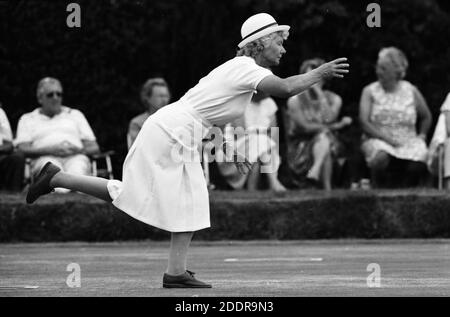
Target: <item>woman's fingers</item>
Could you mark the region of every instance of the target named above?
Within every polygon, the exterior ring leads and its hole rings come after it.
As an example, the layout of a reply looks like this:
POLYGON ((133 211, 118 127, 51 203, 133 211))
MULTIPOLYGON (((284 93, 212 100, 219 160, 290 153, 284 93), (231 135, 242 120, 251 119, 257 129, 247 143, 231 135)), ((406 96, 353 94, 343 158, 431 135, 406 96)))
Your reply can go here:
POLYGON ((340 67, 339 65, 335 67, 335 71, 342 71, 346 72, 350 71, 348 69, 348 67, 340 67))
POLYGON ((345 69, 350 67, 350 65, 348 64, 337 64, 335 67, 339 69, 345 69))
POLYGON ((238 170, 239 173, 243 174, 247 174, 252 168, 252 164, 246 160, 245 162, 236 162, 236 166, 238 170))
POLYGON ((343 63, 347 61, 347 58, 343 57, 341 58, 339 58, 332 61, 332 63, 336 63, 338 64, 343 63))
POLYGON ((334 69, 334 73, 333 76, 338 78, 342 78, 344 77, 343 74, 348 74, 349 72, 348 68, 349 68, 350 65, 347 63, 343 64, 339 64, 335 65, 334 69))
POLYGON ((246 172, 243 164, 239 162, 239 163, 236 164, 237 167, 240 174, 246 174, 246 172))
POLYGON ((347 61, 347 58, 339 58, 333 61, 332 62, 333 65, 334 63, 334 67, 340 69, 345 69, 350 67, 350 65, 347 61))
POLYGON ((332 61, 324 65, 324 78, 333 78, 331 77, 339 78, 343 78, 345 74, 348 74, 350 65, 348 62, 347 58, 343 57, 344 58, 339 58, 332 61))

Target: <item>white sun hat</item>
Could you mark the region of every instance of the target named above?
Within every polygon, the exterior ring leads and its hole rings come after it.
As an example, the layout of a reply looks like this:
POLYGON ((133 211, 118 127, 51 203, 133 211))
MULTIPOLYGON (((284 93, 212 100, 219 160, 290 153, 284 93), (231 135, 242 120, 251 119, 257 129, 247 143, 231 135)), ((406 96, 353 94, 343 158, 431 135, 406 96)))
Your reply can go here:
POLYGON ((279 25, 274 18, 270 15, 266 13, 259 13, 248 18, 243 24, 241 28, 241 32, 242 40, 238 45, 239 48, 241 48, 247 44, 257 39, 274 32, 281 31, 288 31, 291 27, 287 25, 279 25))

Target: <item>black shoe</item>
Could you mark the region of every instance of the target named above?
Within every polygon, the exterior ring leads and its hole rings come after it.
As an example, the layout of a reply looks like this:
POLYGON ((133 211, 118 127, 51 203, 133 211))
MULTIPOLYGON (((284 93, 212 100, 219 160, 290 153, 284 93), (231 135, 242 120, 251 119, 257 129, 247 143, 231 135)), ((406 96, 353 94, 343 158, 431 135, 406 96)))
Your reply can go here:
POLYGON ((33 184, 30 185, 26 198, 26 203, 31 204, 36 201, 39 197, 47 194, 52 192, 53 188, 50 186, 50 182, 54 175, 60 172, 60 168, 48 161, 41 170, 39 174, 36 178, 33 184))
POLYGON ((188 270, 184 274, 175 276, 165 273, 163 277, 163 288, 212 288, 212 285, 203 282, 195 279, 194 275, 195 273, 188 270))

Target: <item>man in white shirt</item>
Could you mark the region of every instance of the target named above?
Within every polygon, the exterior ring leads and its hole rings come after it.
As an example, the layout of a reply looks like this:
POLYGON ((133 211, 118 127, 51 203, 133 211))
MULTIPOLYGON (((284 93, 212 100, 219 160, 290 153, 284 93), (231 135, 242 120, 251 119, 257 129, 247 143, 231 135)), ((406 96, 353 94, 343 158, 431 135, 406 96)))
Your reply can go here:
POLYGON ((84 115, 78 110, 67 107, 62 105, 62 95, 63 91, 61 83, 57 79, 51 78, 45 78, 39 81, 37 89, 37 97, 40 107, 29 113, 23 115, 20 119, 18 124, 17 135, 15 142, 20 150, 24 152, 27 157, 33 158, 32 165, 32 173, 37 174, 45 163, 49 161, 61 168, 64 171, 81 175, 90 175, 90 162, 88 155, 94 154, 100 151, 94 134, 84 115))
POLYGON ((20 191, 22 188, 24 176, 24 169, 25 159, 23 153, 19 152, 14 152, 14 147, 12 141, 12 131, 10 127, 10 124, 6 115, 0 104, 0 190, 15 191, 20 191))

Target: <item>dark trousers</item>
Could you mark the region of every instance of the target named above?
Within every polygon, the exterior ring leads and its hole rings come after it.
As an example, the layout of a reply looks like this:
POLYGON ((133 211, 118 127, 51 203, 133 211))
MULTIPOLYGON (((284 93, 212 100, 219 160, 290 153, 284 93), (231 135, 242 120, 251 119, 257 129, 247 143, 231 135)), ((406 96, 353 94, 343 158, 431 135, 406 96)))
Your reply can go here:
POLYGON ((339 166, 336 163, 333 169, 333 184, 338 187, 345 188, 349 188, 351 184, 355 182, 358 183, 362 179, 370 179, 370 172, 365 161, 365 159, 361 151, 356 148, 353 152, 347 153, 346 160, 343 166, 339 166))
POLYGON ((378 170, 372 168, 372 179, 376 185, 376 187, 393 188, 403 188, 423 186, 427 172, 427 167, 425 163, 398 159, 391 156, 389 163, 386 169, 378 170))
POLYGON ((0 190, 17 191, 21 191, 23 187, 24 175, 25 158, 23 154, 19 152, 14 153, 6 155, 4 154, 0 154, 0 190))
POLYGON ((367 165, 363 154, 359 149, 355 149, 349 156, 348 161, 348 166, 350 178, 351 182, 358 182, 362 179, 366 179, 370 178, 370 172, 367 165))

